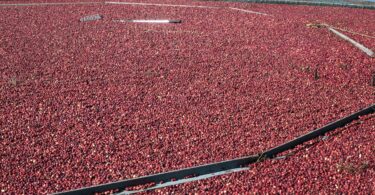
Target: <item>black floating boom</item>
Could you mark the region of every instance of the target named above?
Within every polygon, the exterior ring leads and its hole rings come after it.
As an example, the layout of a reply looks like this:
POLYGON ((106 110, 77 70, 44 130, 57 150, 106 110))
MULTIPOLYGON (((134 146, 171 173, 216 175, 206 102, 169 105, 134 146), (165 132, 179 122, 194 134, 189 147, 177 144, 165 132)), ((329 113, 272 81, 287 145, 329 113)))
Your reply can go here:
POLYGON ((331 123, 330 123, 323 127, 312 131, 295 139, 278 146, 259 154, 220 162, 214 163, 193 167, 162 173, 131 179, 123 180, 115 182, 99 185, 79 189, 63 192, 56 193, 56 195, 80 195, 84 194, 86 195, 104 192, 113 190, 120 192, 124 190, 128 187, 153 183, 159 183, 183 179, 187 177, 195 177, 202 175, 243 167, 256 162, 260 159, 265 158, 273 158, 278 154, 293 148, 298 145, 323 135, 328 132, 344 126, 348 124, 362 116, 374 113, 375 109, 375 104, 350 115, 331 123))

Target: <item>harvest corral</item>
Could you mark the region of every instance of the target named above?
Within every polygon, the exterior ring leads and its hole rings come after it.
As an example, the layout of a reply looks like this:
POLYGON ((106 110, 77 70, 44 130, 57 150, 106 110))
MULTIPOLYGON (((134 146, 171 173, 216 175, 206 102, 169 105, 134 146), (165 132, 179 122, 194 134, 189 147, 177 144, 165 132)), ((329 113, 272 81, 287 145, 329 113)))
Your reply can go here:
POLYGON ((1 134, 1 165, 1 191, 12 193, 49 193, 187 167, 253 154, 282 143, 304 133, 373 103, 374 99, 374 88, 369 84, 375 61, 324 29, 313 29, 305 27, 307 23, 322 22, 370 35, 375 31, 375 26, 372 22, 362 23, 375 17, 374 11, 358 9, 228 3, 207 3, 220 9, 196 9, 185 7, 97 5, 75 6, 1 7, 0 12, 8 16, 0 18, 1 28, 0 46, 1 90, 0 122, 1 134), (112 21, 125 18, 133 19, 178 18, 184 22, 177 25, 166 25, 118 23, 112 21), (104 15, 103 20, 84 23, 78 21, 84 16, 97 13, 104 15), (227 6, 271 14, 271 17, 223 8, 227 6))

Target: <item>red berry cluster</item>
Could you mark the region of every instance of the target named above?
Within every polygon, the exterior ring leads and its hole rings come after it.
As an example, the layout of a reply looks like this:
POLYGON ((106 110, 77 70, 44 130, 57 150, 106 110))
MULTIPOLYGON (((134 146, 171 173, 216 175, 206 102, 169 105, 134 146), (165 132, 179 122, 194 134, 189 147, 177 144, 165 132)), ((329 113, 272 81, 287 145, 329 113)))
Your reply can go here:
MULTIPOLYGON (((375 61, 324 29, 313 29, 305 26, 310 22, 323 22, 342 28, 350 28, 365 34, 375 32, 375 23, 361 24, 374 18, 374 12, 370 10, 324 7, 229 3, 213 2, 195 4, 221 7, 215 9, 151 6, 83 5, 3 7, 0 11, 5 17, 0 17, 0 156, 0 189, 2 193, 29 194, 45 194, 131 178, 254 154, 270 148, 374 103, 374 88, 369 84, 375 61), (149 24, 117 23, 112 20, 123 19, 182 19, 182 24, 149 24), (240 12, 225 8, 231 6, 271 14, 267 16, 240 12), (78 22, 81 17, 94 14, 104 15, 103 20, 84 22, 78 22)), ((270 166, 274 161, 264 162, 270 168, 260 171, 252 170, 241 178, 246 182, 235 184, 236 178, 240 173, 225 177, 233 179, 225 189, 233 191, 253 189, 265 190, 298 189, 298 185, 321 186, 328 181, 303 180, 295 181, 290 175, 311 166, 306 174, 325 174, 324 163, 312 164, 313 158, 301 157, 302 161, 291 158, 287 167, 294 167, 293 171, 278 165, 270 166), (253 185, 253 181, 267 183, 269 188, 253 185), (285 182, 276 182, 282 172, 285 182), (277 187, 278 183, 283 183, 283 188, 277 187)), ((215 184, 210 184, 198 190, 220 191, 223 181, 212 180, 215 184)), ((357 148, 370 164, 371 147, 357 148)), ((338 151, 332 146, 326 148, 328 158, 333 158, 338 151)), ((358 182, 370 177, 366 171, 363 177, 355 176, 358 182)), ((370 131, 371 125, 367 121, 361 127, 370 131)), ((365 131, 361 134, 350 133, 367 139, 365 131)), ((337 175, 330 175, 333 187, 337 175)), ((188 1, 178 1, 182 4, 194 4, 188 1)), ((343 160, 343 166, 354 162, 343 160)), ((358 167, 362 161, 356 161, 353 166, 358 167)), ((371 42, 362 37, 365 45, 371 42)), ((187 187, 179 190, 195 189, 187 187)))

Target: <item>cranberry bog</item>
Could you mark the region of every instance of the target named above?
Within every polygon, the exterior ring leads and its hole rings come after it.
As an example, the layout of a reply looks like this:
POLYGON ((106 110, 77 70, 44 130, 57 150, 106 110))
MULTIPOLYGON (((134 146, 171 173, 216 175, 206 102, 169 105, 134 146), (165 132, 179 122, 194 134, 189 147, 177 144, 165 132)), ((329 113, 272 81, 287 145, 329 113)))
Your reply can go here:
MULTIPOLYGON (((0 1, 0 20, 0 156, 0 191, 5 194, 47 194, 65 191, 238 158, 260 153, 375 104, 375 88, 371 81, 375 72, 375 59, 318 24, 329 25, 375 52, 375 10, 364 9, 223 2, 175 1, 109 2, 61 1, 57 0, 52 3, 48 1, 0 1), (182 23, 136 23, 132 20, 175 20, 182 23)), ((276 158, 251 164, 248 170, 152 191, 161 193, 274 192, 361 192, 368 194, 374 193, 374 114, 369 114, 314 140, 282 153, 276 158)))

